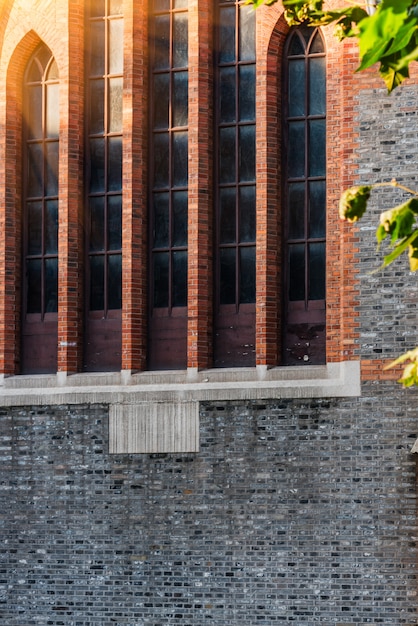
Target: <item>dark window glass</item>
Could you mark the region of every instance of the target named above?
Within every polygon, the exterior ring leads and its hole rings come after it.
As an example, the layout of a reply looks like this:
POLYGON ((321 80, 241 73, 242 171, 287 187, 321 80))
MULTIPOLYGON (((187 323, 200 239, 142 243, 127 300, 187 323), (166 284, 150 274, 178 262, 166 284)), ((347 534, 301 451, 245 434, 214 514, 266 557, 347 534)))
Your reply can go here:
POLYGON ((325 242, 319 243, 311 243, 309 246, 309 300, 321 300, 325 299, 325 242))
POLYGON ((90 310, 94 311, 96 310, 104 310, 104 256, 90 256, 90 310))
POLYGON ((163 307, 165 308, 169 306, 169 252, 162 253, 154 253, 153 257, 154 289, 154 307, 159 308, 163 307))
POLYGON ((255 13, 252 9, 237 2, 220 0, 218 38, 218 61, 215 97, 219 103, 217 111, 218 136, 217 149, 217 249, 218 304, 235 304, 238 308, 241 303, 255 303, 255 226, 256 206, 255 201, 256 145, 255 111, 256 91, 255 40, 255 13))
POLYGON ((154 195, 153 215, 154 221, 154 231, 153 235, 154 239, 154 247, 156 248, 169 247, 170 217, 169 199, 170 197, 168 193, 159 193, 154 195))
POLYGON ((306 125, 305 122, 299 121, 297 122, 289 122, 289 129, 288 152, 287 156, 288 162, 288 175, 292 178, 297 178, 304 177, 305 173, 305 160, 306 156, 305 147, 305 129, 306 125))
POLYGON ((27 305, 26 309, 29 314, 37 313, 42 314, 42 261, 39 259, 27 260, 27 283, 28 287, 27 292, 27 305))
POLYGON ((117 310, 121 308, 122 304, 122 255, 120 254, 108 256, 108 309, 113 310, 117 310))
POLYGON ((45 312, 57 312, 58 308, 58 260, 56 256, 55 258, 49 258, 45 259, 45 312))
POLYGON ((289 61, 289 75, 288 82, 289 96, 288 94, 289 102, 289 116, 292 117, 305 116, 305 97, 306 75, 305 69, 306 65, 303 59, 294 59, 289 61))
POLYGON ((36 51, 25 78, 25 125, 24 160, 24 221, 23 252, 26 269, 23 307, 24 313, 37 314, 41 323, 46 313, 58 311, 58 186, 59 164, 59 95, 58 68, 48 49, 43 45, 36 51))
POLYGON ((240 121, 253 121, 255 118, 255 87, 256 83, 255 78, 255 65, 245 65, 240 67, 239 74, 239 117, 240 121))
POLYGON ((220 304, 234 304, 236 300, 236 253, 235 248, 225 248, 220 250, 220 304))
POLYGON ((110 0, 92 7, 90 15, 88 39, 90 45, 89 54, 90 62, 88 78, 89 86, 87 129, 89 140, 89 149, 87 157, 87 169, 89 176, 87 187, 87 250, 90 257, 89 290, 90 297, 86 307, 93 311, 103 311, 103 319, 107 318, 108 310, 121 309, 122 277, 122 140, 123 116, 123 35, 122 0, 110 0))
POLYGON ((154 0, 150 26, 151 40, 151 89, 150 100, 153 104, 150 129, 150 146, 152 169, 152 192, 150 196, 151 254, 151 308, 167 309, 165 313, 159 312, 159 320, 162 314, 170 318, 172 307, 185 307, 187 303, 188 176, 188 60, 188 25, 187 0, 154 0))
MULTIPOLYGON (((325 72, 326 68, 323 42, 320 33, 311 29, 301 28, 293 31, 287 44, 287 57, 285 82, 288 86, 287 110, 285 112, 285 122, 287 126, 286 147, 287 173, 286 192, 287 204, 285 222, 287 277, 287 299, 299 303, 293 310, 298 311, 297 324, 309 323, 309 317, 301 317, 301 311, 310 312, 310 301, 325 299, 326 179, 326 128, 325 111, 326 95, 325 72)), ((317 306, 311 310, 319 311, 317 306)))
POLYGON ((291 183, 288 187, 288 234, 290 239, 299 239, 304 237, 305 231, 305 182, 301 183, 291 183))
POLYGON ((289 297, 290 301, 297 301, 305 299, 305 244, 296 244, 290 246, 289 251, 289 297))
POLYGON ((173 307, 183 307, 187 305, 187 251, 173 251, 173 307))
POLYGON ((104 199, 101 195, 100 197, 92 197, 90 200, 90 251, 95 252, 100 251, 104 251, 105 247, 105 233, 104 224, 105 206, 104 199))
POLYGON ((45 250, 46 254, 58 254, 58 204, 57 200, 53 200, 45 202, 45 250))
POLYGON ((187 126, 188 116, 188 72, 178 72, 173 75, 173 93, 172 116, 172 123, 173 127, 187 126))
POLYGON ((241 303, 251 303, 255 302, 256 290, 256 264, 255 247, 242 247, 240 250, 240 299, 241 303))
POLYGON ((236 242, 236 192, 235 188, 220 189, 219 223, 220 231, 219 235, 220 243, 224 244, 236 242))
POLYGON ((42 245, 43 241, 42 232, 42 226, 43 222, 42 215, 42 202, 31 202, 27 204, 27 237, 28 241, 27 248, 28 255, 42 255, 42 245))
POLYGON ((240 234, 239 238, 240 242, 246 242, 244 243, 254 242, 256 237, 256 207, 255 186, 249 187, 241 187, 239 191, 240 226, 239 232, 240 234))
POLYGON ((172 194, 173 212, 173 227, 172 240, 173 246, 187 246, 188 236, 188 195, 186 191, 177 191, 172 194))

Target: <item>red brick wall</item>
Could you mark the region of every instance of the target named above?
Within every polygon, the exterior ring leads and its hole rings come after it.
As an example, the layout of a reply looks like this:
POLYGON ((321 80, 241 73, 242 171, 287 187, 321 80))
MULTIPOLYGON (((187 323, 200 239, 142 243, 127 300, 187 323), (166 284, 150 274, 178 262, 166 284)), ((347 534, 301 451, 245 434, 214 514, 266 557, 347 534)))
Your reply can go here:
MULTIPOLYGON (((9 4, 5 3, 0 18, 0 33, 4 41, 0 67, 8 78, 0 88, 0 122, 6 130, 0 138, 0 275, 6 277, 0 283, 0 370, 8 374, 19 372, 20 266, 20 191, 21 83, 26 62, 41 38, 49 46, 58 63, 60 75, 60 149, 59 302, 58 371, 80 371, 82 360, 83 280, 83 153, 84 79, 83 74, 84 2, 78 0, 67 3, 46 3, 44 15, 26 14, 26 22, 18 26, 7 21, 9 4)), ((342 45, 332 36, 332 29, 324 29, 327 48, 328 165, 327 324, 327 358, 329 362, 356 358, 359 332, 357 320, 358 288, 355 257, 358 251, 357 231, 338 220, 338 199, 341 191, 356 180, 356 134, 353 130, 354 100, 364 81, 352 75, 358 61, 354 42, 342 45)), ((143 370, 146 366, 147 338, 147 120, 147 63, 147 24, 145 3, 125 0, 124 157, 123 182, 123 261, 122 370, 143 370)), ((280 362, 281 275, 280 118, 281 54, 287 30, 280 4, 257 12, 257 305, 256 354, 257 364, 272 366, 280 362)), ((188 367, 209 368, 212 362, 212 184, 213 172, 212 57, 211 53, 213 26, 212 3, 205 0, 189 0, 190 29, 197 34, 189 39, 189 260, 188 367)))

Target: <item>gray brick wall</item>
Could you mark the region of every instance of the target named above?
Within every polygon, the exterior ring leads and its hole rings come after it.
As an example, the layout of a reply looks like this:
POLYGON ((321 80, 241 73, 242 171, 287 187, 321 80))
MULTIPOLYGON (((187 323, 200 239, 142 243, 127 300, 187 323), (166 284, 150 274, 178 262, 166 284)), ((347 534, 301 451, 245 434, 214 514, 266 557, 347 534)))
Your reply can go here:
POLYGON ((0 412, 1 487, 0 528, 1 539, 0 622, 12 626, 204 625, 208 623, 232 626, 279 623, 345 625, 352 624, 416 625, 418 616, 416 592, 416 521, 415 460, 409 452, 418 432, 411 395, 388 384, 368 384, 361 399, 345 401, 271 401, 264 404, 201 406, 201 452, 195 455, 108 456, 107 449, 107 411, 105 406, 11 409, 0 412))

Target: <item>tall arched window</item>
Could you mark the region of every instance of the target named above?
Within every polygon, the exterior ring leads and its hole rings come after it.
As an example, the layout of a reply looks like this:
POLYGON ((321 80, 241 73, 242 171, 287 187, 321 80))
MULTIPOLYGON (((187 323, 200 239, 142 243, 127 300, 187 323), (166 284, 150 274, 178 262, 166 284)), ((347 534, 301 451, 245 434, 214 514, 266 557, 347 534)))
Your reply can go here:
POLYGON ((325 297, 326 175, 326 73, 324 44, 320 31, 316 29, 300 28, 291 31, 285 50, 285 74, 284 87, 285 95, 284 136, 285 218, 284 222, 285 244, 285 287, 284 362, 288 364, 316 364, 325 362, 325 297))
POLYGON ((87 238, 86 249, 87 266, 86 279, 86 311, 84 368, 91 371, 116 370, 121 368, 121 316, 122 294, 122 125, 123 73, 123 32, 122 1, 117 0, 91 1, 88 25, 88 40, 87 151, 87 173, 86 190, 87 194, 86 229, 87 238))
POLYGON ((58 174, 59 152, 59 86, 57 65, 47 47, 42 45, 35 52, 28 64, 24 79, 23 162, 23 280, 21 373, 48 373, 57 371, 57 322, 58 300, 58 174))
POLYGON ((216 119, 216 200, 215 293, 214 364, 219 367, 255 365, 255 307, 256 285, 255 263, 256 259, 256 201, 255 84, 255 11, 239 2, 219 0, 219 15, 216 40, 217 50, 215 85, 216 119))
POLYGON ((188 254, 188 21, 188 0, 153 0, 150 24, 151 57, 150 72, 150 275, 149 302, 150 307, 148 365, 150 369, 162 369, 185 368, 187 361, 187 276, 188 254))

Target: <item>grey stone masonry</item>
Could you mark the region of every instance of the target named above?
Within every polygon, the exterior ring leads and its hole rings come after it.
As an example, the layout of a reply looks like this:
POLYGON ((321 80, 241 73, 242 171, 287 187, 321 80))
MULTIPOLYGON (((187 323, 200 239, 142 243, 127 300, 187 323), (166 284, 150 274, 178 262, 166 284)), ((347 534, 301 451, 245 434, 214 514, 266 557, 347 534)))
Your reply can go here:
POLYGON ((194 454, 108 455, 108 411, 106 405, 4 408, 0 413, 0 551, 0 623, 9 626, 201 626, 211 624, 226 626, 281 624, 341 626, 375 624, 411 626, 418 623, 416 567, 416 456, 409 451, 417 436, 416 392, 405 392, 391 383, 366 384, 361 398, 279 400, 200 404, 200 453, 194 454))

